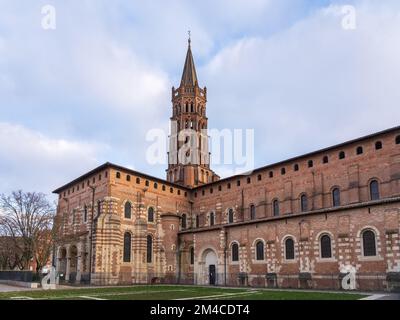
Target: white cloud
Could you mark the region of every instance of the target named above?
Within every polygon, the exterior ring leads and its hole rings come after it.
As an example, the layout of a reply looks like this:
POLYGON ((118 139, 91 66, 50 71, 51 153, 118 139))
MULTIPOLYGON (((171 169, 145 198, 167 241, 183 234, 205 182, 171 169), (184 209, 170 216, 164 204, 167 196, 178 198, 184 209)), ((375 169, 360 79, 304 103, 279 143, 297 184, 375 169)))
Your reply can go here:
POLYGON ((210 122, 223 113, 218 125, 224 127, 255 128, 257 166, 286 158, 393 126, 398 125, 400 93, 396 85, 400 82, 400 43, 398 39, 400 27, 400 16, 398 12, 382 8, 372 2, 361 5, 356 6, 358 28, 353 31, 343 30, 341 22, 340 6, 332 6, 327 10, 320 10, 286 30, 269 37, 245 37, 220 51, 200 73, 206 75, 206 82, 209 89, 209 102, 208 106, 210 122))
POLYGON ((76 141, 69 141, 62 139, 50 138, 40 133, 15 124, 0 122, 0 165, 2 178, 0 184, 0 191, 9 191, 21 188, 48 193, 58 186, 79 175, 99 164, 98 156, 105 151, 109 147, 95 143, 76 141))

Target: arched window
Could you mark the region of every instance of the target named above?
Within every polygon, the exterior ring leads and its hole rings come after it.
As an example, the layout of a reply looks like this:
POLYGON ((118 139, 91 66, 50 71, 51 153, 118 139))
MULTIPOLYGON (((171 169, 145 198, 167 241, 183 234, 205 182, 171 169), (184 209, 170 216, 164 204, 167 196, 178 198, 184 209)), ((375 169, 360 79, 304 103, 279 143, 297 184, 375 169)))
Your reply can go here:
POLYGON ((264 244, 261 240, 256 243, 256 259, 257 261, 261 261, 264 260, 264 244))
POLYGON ((299 166, 300 165, 296 164, 294 166, 294 171, 299 171, 299 166))
POLYGON ((128 232, 127 231, 124 235, 124 239, 123 254, 123 262, 131 262, 131 234, 128 232))
POLYGON ((383 145, 381 141, 379 141, 375 143, 375 149, 378 150, 382 149, 383 147, 383 145))
POLYGON ((400 135, 398 136, 397 136, 395 141, 398 146, 400 143, 400 135))
POLYGON ((132 206, 130 202, 128 201, 125 203, 124 216, 126 219, 130 219, 131 217, 132 206))
POLYGON ((294 248, 294 242, 292 238, 288 238, 285 242, 285 259, 288 260, 293 260, 295 259, 294 248))
POLYGON ((154 211, 153 207, 150 207, 148 210, 148 222, 154 222, 154 211))
POLYGON ((121 178, 121 176, 120 172, 116 172, 116 178, 119 179, 121 178))
POLYGON ((357 155, 359 155, 363 154, 363 148, 364 147, 361 146, 357 147, 356 151, 357 155))
POLYGON ((147 263, 152 263, 152 255, 153 243, 153 239, 151 235, 148 235, 147 238, 147 263))
POLYGON ((313 162, 314 161, 310 160, 308 162, 308 167, 311 168, 313 167, 313 162))
POLYGON ((321 256, 321 258, 331 258, 332 256, 331 243, 331 239, 329 235, 323 235, 320 240, 321 256))
POLYGON ((190 264, 193 265, 194 263, 194 247, 191 247, 190 250, 190 264))
POLYGON ((233 209, 229 209, 228 214, 228 223, 233 223, 234 221, 234 214, 233 209))
POLYGON ((231 254, 232 254, 231 256, 232 262, 238 262, 239 260, 239 247, 237 243, 233 243, 231 249, 231 254))
POLYGON ((329 161, 329 160, 328 156, 324 156, 323 159, 323 164, 327 164, 329 161))
POLYGON ((274 200, 273 203, 273 215, 275 216, 279 216, 279 202, 278 200, 274 200))
POLYGON ((209 222, 210 226, 213 226, 215 223, 215 216, 214 212, 211 212, 209 216, 210 220, 209 218, 209 222))
POLYGON ((377 180, 374 180, 370 182, 370 198, 373 202, 373 200, 378 200, 380 199, 379 188, 379 184, 377 180))
POLYGON ((255 220, 256 218, 256 207, 253 205, 251 205, 250 208, 250 218, 251 220, 255 220))
POLYGON ((340 206, 340 192, 339 188, 334 188, 332 192, 332 196, 333 206, 336 207, 340 206))
POLYGON ((339 158, 340 160, 345 159, 345 152, 343 151, 342 150, 339 154, 339 158))
POLYGON ((181 223, 182 229, 186 229, 187 227, 187 216, 186 214, 182 214, 182 221, 181 223))
POLYGON ((308 199, 306 195, 304 193, 301 197, 301 211, 303 212, 307 212, 308 210, 308 199))
POLYGON ((363 255, 367 257, 368 256, 376 256, 376 243, 375 234, 374 232, 370 230, 367 230, 362 233, 363 249, 363 255))

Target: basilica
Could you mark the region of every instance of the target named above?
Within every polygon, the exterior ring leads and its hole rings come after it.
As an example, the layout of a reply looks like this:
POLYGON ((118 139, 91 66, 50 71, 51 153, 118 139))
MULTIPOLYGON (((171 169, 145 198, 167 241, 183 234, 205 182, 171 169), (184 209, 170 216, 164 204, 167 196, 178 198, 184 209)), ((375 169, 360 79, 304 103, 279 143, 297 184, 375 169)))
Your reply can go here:
POLYGON ((246 286, 280 288, 295 288, 340 289, 348 270, 354 270, 357 290, 393 290, 400 287, 400 126, 259 168, 247 173, 222 179, 210 168, 210 154, 208 148, 207 88, 200 87, 189 39, 187 54, 179 88, 172 88, 171 133, 168 157, 169 161, 165 180, 111 163, 105 163, 53 191, 59 196, 56 218, 60 226, 55 255, 56 267, 61 280, 70 283, 89 283, 95 285, 173 283, 204 285, 246 286), (176 139, 187 128, 194 132, 195 147, 185 153, 188 157, 197 161, 182 161, 179 151, 186 140, 176 139))

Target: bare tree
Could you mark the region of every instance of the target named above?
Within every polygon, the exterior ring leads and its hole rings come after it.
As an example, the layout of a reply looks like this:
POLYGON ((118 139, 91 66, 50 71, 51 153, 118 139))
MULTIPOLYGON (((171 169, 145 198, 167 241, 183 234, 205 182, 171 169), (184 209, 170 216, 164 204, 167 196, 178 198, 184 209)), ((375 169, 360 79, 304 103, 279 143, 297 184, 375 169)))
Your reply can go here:
POLYGON ((43 266, 50 257, 52 245, 52 229, 55 210, 53 206, 47 199, 43 193, 30 192, 26 193, 20 190, 12 192, 10 195, 0 195, 0 234, 12 240, 15 252, 20 253, 17 265, 22 270, 28 270, 32 260, 36 261, 37 270, 43 266))

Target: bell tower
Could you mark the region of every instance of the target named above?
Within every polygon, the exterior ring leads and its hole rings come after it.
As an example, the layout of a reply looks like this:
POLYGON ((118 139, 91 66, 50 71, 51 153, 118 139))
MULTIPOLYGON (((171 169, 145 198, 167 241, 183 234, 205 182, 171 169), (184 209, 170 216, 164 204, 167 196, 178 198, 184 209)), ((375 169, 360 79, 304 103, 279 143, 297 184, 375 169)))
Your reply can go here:
POLYGON ((180 85, 178 89, 172 88, 172 106, 171 129, 168 158, 167 180, 188 187, 193 187, 219 180, 219 177, 210 168, 209 138, 207 133, 208 123, 208 118, 206 117, 207 87, 203 89, 199 87, 195 65, 191 49, 191 40, 189 35, 187 53, 180 85))

